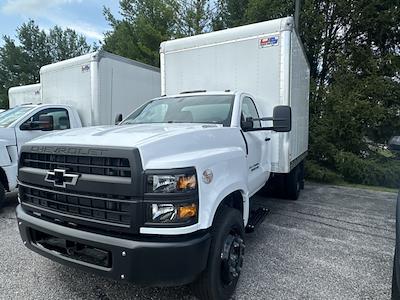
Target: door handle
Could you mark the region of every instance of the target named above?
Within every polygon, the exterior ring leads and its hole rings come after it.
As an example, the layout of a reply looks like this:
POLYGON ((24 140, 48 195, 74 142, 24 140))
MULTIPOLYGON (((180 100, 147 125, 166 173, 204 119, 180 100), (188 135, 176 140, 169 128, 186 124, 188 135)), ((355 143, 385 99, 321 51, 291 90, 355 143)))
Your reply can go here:
POLYGON ((271 140, 271 138, 267 137, 265 139, 266 142, 271 140))

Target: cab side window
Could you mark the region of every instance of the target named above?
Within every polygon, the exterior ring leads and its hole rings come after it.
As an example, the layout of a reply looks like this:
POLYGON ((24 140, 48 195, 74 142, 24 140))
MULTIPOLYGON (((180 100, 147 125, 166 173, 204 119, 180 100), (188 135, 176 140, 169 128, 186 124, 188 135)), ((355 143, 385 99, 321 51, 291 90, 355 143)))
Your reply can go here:
MULTIPOLYGON (((243 122, 244 121, 248 118, 250 117, 254 119, 260 118, 259 117, 259 116, 255 105, 252 99, 248 97, 246 97, 243 99, 242 108, 242 112, 241 117, 243 122)), ((261 128, 261 121, 253 121, 253 128, 261 128)))
POLYGON ((51 120, 52 120, 53 126, 53 130, 59 130, 70 129, 70 121, 69 117, 68 112, 66 109, 62 108, 50 108, 42 110, 31 117, 27 122, 37 122, 44 119, 51 120))

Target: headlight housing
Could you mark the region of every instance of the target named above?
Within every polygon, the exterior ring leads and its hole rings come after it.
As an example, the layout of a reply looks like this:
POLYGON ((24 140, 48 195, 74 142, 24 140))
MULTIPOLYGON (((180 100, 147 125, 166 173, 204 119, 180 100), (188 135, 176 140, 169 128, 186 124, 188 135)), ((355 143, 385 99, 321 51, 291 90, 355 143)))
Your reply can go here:
POLYGON ((149 226, 187 226, 196 223, 198 219, 198 187, 197 176, 195 168, 186 168, 182 169, 160 170, 151 170, 146 172, 145 202, 147 202, 146 208, 147 212, 146 223, 149 226))
POLYGON ((163 204, 159 203, 155 204, 151 204, 151 221, 149 222, 163 224, 192 223, 192 221, 196 219, 197 215, 197 204, 193 203, 174 204, 170 203, 166 204, 162 203, 163 204))
POLYGON ((184 170, 175 174, 153 174, 147 175, 147 193, 180 193, 193 192, 197 190, 197 181, 196 174, 194 170, 184 170))

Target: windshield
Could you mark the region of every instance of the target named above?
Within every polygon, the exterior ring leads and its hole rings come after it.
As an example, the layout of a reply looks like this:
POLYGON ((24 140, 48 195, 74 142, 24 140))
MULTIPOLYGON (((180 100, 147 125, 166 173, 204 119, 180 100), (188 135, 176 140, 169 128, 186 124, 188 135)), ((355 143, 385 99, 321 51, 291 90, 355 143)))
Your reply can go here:
POLYGON ((13 108, 12 108, 5 111, 0 114, 0 127, 6 127, 8 126, 26 113, 32 109, 32 107, 30 106, 18 106, 13 108))
POLYGON ((221 124, 224 126, 230 126, 231 121, 231 117, 234 99, 234 96, 230 95, 203 95, 201 96, 185 96, 170 98, 162 98, 151 101, 133 112, 122 124, 166 123, 204 123, 221 124))

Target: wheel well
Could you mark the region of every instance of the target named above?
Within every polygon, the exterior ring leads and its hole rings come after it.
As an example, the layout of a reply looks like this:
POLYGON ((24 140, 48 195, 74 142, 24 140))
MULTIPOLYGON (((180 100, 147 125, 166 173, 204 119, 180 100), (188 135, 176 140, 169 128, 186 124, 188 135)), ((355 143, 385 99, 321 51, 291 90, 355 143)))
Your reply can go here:
POLYGON ((224 207, 230 207, 239 210, 242 215, 243 215, 243 197, 241 192, 240 191, 236 191, 226 196, 223 200, 219 205, 217 211, 217 212, 223 208, 224 207))
POLYGON ((3 185, 6 191, 9 191, 9 186, 7 177, 5 172, 1 167, 0 170, 0 181, 3 185))

